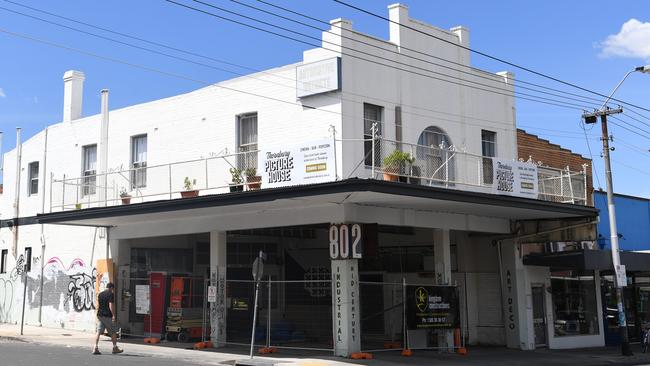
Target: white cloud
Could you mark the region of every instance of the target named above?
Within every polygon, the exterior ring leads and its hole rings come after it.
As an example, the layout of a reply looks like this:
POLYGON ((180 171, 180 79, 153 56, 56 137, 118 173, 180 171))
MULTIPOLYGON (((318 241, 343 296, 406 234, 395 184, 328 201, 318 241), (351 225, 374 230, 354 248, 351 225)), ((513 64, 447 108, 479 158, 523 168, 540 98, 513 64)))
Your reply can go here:
POLYGON ((4 88, 0 88, 0 98, 6 98, 6 95, 3 89, 4 88))
POLYGON ((600 55, 606 57, 616 56, 634 58, 640 58, 650 62, 650 22, 642 22, 633 18, 623 24, 620 31, 616 34, 610 35, 600 44, 602 50, 600 55))

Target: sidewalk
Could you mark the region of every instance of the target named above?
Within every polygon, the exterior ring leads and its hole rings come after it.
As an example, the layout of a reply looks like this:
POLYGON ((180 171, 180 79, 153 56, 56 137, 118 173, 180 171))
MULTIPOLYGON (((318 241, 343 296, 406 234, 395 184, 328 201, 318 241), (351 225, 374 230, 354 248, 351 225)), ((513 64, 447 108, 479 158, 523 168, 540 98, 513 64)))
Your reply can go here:
MULTIPOLYGON (((311 366, 327 366, 364 365, 383 366, 406 365, 497 365, 501 366, 518 365, 532 366, 537 365, 570 365, 574 366, 589 365, 639 365, 650 364, 650 354, 642 354, 638 345, 633 345, 635 355, 630 357, 622 357, 618 348, 607 347, 572 350, 553 350, 523 351, 511 350, 500 347, 471 347, 467 356, 429 351, 415 351, 412 357, 404 358, 396 351, 374 353, 374 360, 362 360, 356 361, 339 358, 323 352, 315 353, 294 350, 288 351, 282 350, 273 357, 254 357, 269 364, 311 366)), ((233 347, 205 350, 191 350, 192 343, 185 344, 174 342, 155 345, 142 344, 140 339, 131 338, 120 342, 126 353, 176 359, 180 362, 185 361, 210 365, 232 365, 234 361, 247 358, 248 347, 233 347)), ((20 325, 0 324, 0 340, 11 341, 20 341, 64 347, 85 348, 91 353, 93 334, 65 329, 42 328, 33 326, 24 326, 24 336, 19 335, 20 325)), ((106 350, 110 349, 110 340, 103 336, 99 348, 106 350)))

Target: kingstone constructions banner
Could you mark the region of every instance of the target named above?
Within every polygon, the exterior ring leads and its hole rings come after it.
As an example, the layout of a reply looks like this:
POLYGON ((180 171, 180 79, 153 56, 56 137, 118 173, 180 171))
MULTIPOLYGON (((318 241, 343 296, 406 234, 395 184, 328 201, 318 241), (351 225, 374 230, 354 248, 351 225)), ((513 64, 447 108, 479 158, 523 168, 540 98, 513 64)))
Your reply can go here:
POLYGON ((258 170, 262 178, 262 188, 268 188, 281 187, 295 185, 321 183, 336 180, 333 140, 327 139, 307 142, 297 145, 277 145, 260 151, 258 170))

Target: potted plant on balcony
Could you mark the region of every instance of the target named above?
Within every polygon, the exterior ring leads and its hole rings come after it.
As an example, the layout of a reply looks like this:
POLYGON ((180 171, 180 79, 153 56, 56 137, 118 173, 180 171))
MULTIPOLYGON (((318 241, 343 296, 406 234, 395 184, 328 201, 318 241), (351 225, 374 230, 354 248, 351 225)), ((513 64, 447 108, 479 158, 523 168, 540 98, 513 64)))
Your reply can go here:
POLYGON ((243 183, 242 170, 237 168, 230 168, 229 171, 231 175, 230 192, 234 192, 243 191, 243 183))
POLYGON ((403 152, 399 150, 394 150, 391 154, 384 158, 383 165, 384 166, 383 171, 384 180, 391 181, 398 181, 400 175, 406 171, 406 166, 414 163, 415 159, 408 153, 403 152))
POLYGON ((122 204, 125 205, 131 204, 130 203, 132 197, 127 191, 125 187, 121 187, 119 196, 120 196, 122 204))
POLYGON ((256 168, 248 168, 246 169, 245 169, 244 173, 246 177, 246 185, 247 183, 248 190, 257 190, 261 188, 261 176, 257 175, 256 172, 256 168))
POLYGON ((197 197, 199 192, 195 187, 196 183, 196 179, 190 180, 190 178, 189 177, 185 177, 184 182, 184 188, 185 190, 181 192, 181 194, 182 198, 197 197))

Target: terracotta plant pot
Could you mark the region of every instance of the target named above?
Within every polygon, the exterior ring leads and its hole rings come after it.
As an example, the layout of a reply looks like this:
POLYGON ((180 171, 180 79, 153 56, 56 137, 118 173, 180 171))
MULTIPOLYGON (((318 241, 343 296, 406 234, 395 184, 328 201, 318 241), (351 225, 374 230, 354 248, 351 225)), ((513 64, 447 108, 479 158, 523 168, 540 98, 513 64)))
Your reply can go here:
POLYGON ((399 177, 397 174, 390 173, 388 172, 384 172, 383 175, 383 180, 387 181, 391 181, 395 182, 398 181, 399 177))
POLYGON ((199 191, 197 190, 191 190, 189 191, 182 191, 181 194, 182 198, 186 198, 197 197, 199 193, 199 191))
POLYGON ((248 189, 249 190, 259 190, 261 187, 261 176, 250 176, 246 178, 246 181, 248 189))
POLYGON ((122 205, 126 205, 130 204, 131 200, 132 197, 130 196, 125 196, 121 197, 121 199, 122 205))

